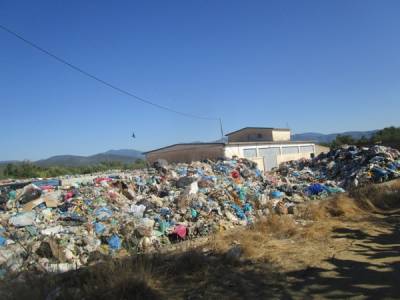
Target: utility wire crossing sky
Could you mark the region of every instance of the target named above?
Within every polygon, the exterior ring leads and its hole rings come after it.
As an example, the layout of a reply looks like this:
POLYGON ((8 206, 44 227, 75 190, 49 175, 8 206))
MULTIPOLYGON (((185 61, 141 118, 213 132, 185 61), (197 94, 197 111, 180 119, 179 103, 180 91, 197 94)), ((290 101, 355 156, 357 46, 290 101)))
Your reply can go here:
POLYGON ((0 24, 0 28, 26 43, 27 44, 32 47, 53 58, 59 62, 86 76, 99 82, 117 91, 133 98, 136 100, 170 112, 191 118, 219 121, 220 119, 216 118, 212 118, 191 114, 176 110, 170 108, 153 102, 145 99, 125 90, 114 85, 92 74, 56 55, 28 40, 15 32, 4 26, 0 24))
POLYGON ((258 0, 247 2, 233 0, 209 1, 127 1, 116 4, 108 1, 5 1, 0 3, 0 50, 0 89, 2 138, 0 142, 0 160, 27 159, 35 160, 61 154, 90 155, 113 149, 134 149, 145 151, 180 142, 215 141, 221 138, 221 117, 226 133, 248 126, 271 127, 286 127, 289 123, 293 133, 312 132, 328 133, 371 130, 391 126, 399 126, 400 94, 400 2, 395 0, 279 1, 258 0))

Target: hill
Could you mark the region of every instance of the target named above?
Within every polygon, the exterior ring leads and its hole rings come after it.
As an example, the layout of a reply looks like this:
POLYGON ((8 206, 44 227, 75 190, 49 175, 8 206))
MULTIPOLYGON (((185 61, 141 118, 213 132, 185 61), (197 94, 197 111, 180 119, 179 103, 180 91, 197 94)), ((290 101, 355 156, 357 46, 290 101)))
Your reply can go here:
MULTIPOLYGON (((101 153, 89 156, 67 155, 61 155, 53 156, 49 158, 36 161, 34 161, 35 164, 42 167, 56 166, 73 167, 86 166, 95 165, 105 161, 112 162, 132 163, 139 159, 143 159, 144 157, 141 151, 136 150, 124 149, 118 150, 111 150, 101 153)), ((18 161, 4 161, 0 163, 0 164, 4 165, 11 162, 14 163, 18 163, 18 161)))
POLYGON ((350 136, 354 139, 359 139, 363 136, 367 137, 365 138, 370 138, 373 134, 377 132, 379 130, 373 130, 369 131, 351 131, 339 133, 326 134, 318 133, 311 132, 307 133, 296 134, 292 135, 292 140, 297 141, 314 141, 320 143, 329 143, 335 140, 336 136, 341 135, 348 135, 350 136))

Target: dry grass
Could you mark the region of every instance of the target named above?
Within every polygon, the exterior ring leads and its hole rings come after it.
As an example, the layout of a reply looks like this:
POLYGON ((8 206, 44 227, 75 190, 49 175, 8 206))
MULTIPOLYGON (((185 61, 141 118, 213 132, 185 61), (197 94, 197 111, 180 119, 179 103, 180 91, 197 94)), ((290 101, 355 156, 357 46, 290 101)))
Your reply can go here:
POLYGON ((286 240, 295 236, 298 232, 298 225, 292 217, 287 215, 280 216, 278 215, 271 215, 248 228, 238 228, 233 231, 225 232, 215 235, 210 244, 213 250, 219 253, 225 253, 234 245, 239 245, 243 253, 243 258, 250 259, 262 259, 270 249, 269 246, 268 241, 275 240, 286 240))
POLYGON ((83 269, 62 274, 46 274, 41 277, 33 276, 27 276, 24 281, 2 282, 0 297, 3 299, 111 299, 161 299, 161 296, 156 287, 156 276, 154 276, 153 266, 156 265, 155 260, 145 257, 139 256, 135 258, 120 260, 116 259, 105 262, 83 269))
POLYGON ((326 200, 308 202, 298 208, 295 216, 285 215, 271 215, 248 228, 237 229, 229 232, 216 235, 212 244, 213 249, 220 252, 226 252, 232 245, 240 244, 245 258, 254 259, 271 258, 270 252, 273 247, 278 247, 284 253, 290 252, 290 249, 285 249, 288 240, 298 244, 318 241, 322 242, 328 239, 333 228, 340 226, 346 221, 356 222, 365 218, 376 212, 386 212, 396 208, 400 207, 400 181, 396 181, 389 184, 367 186, 356 190, 350 194, 341 194, 326 200))
POLYGON ((371 212, 377 212, 379 213, 390 210, 395 210, 400 208, 400 181, 394 181, 386 183, 377 185, 372 185, 352 191, 350 195, 355 201, 360 208, 366 211, 371 212))
POLYGON ((297 217, 304 220, 321 221, 334 217, 349 217, 362 214, 362 211, 355 201, 345 194, 342 194, 330 199, 307 203, 304 205, 299 207, 298 210, 297 217))

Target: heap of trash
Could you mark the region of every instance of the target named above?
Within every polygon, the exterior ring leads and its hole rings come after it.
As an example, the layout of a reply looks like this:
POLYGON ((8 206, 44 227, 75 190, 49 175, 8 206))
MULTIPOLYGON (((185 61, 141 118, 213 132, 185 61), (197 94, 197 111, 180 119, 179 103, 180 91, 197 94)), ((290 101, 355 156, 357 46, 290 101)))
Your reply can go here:
MULTIPOLYGON (((293 181, 311 181, 327 183, 327 185, 321 185, 314 189, 325 189, 329 191, 330 187, 329 182, 333 182, 342 188, 348 190, 359 186, 363 186, 370 183, 377 183, 386 181, 400 177, 400 151, 392 148, 378 145, 371 147, 365 147, 349 146, 347 145, 340 148, 332 150, 327 153, 322 153, 314 159, 293 161, 281 164, 277 172, 279 177, 289 178, 293 181)), ((314 191, 310 190, 311 194, 314 191)))
POLYGON ((278 170, 263 174, 251 160, 236 159, 182 163, 171 165, 162 160, 157 161, 151 168, 99 175, 8 183, 0 187, 0 278, 6 275, 29 270, 41 272, 63 272, 94 263, 108 256, 119 257, 145 251, 156 251, 166 245, 253 223, 256 219, 271 213, 293 214, 298 203, 342 192, 349 187, 368 182, 386 180, 399 176, 400 156, 397 150, 384 147, 361 148, 347 147, 323 154, 311 160, 301 160, 282 164, 278 170))

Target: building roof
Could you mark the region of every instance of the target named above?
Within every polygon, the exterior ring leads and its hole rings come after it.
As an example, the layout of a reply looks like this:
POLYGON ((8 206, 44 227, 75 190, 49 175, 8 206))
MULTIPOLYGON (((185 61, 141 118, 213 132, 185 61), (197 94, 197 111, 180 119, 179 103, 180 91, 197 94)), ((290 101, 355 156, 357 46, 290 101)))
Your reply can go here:
POLYGON ((220 146, 241 145, 271 145, 292 144, 315 144, 315 142, 311 141, 251 141, 247 142, 239 142, 217 143, 218 142, 210 143, 206 143, 208 142, 202 143, 179 143, 152 150, 145 152, 143 152, 144 155, 155 152, 163 150, 165 150, 178 146, 205 146, 216 145, 220 146))
POLYGON ((143 152, 144 155, 155 152, 162 150, 164 150, 177 146, 195 146, 212 145, 220 145, 222 146, 226 144, 224 143, 218 143, 214 142, 210 143, 204 142, 206 143, 197 142, 199 143, 179 143, 171 145, 156 149, 145 152, 143 152))
POLYGON ((315 144, 315 142, 311 141, 294 141, 288 140, 290 141, 254 141, 236 142, 229 142, 225 144, 226 146, 233 145, 272 145, 291 144, 315 144))
POLYGON ((242 131, 255 129, 262 130, 266 129, 278 131, 290 131, 290 129, 288 128, 280 128, 264 127, 244 127, 244 128, 231 132, 227 134, 225 134, 225 136, 229 136, 230 135, 235 134, 242 131))

